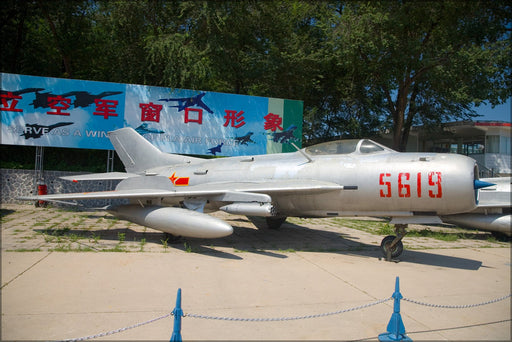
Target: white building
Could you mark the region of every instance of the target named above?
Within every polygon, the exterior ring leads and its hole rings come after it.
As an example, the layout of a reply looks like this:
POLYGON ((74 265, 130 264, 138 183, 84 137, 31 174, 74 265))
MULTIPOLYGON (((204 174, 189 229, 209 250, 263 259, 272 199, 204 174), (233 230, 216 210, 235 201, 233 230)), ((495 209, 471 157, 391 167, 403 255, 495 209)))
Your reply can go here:
MULTIPOLYGON (((512 124, 507 122, 495 121, 459 121, 444 124, 436 129, 427 129, 423 127, 413 127, 410 134, 407 146, 406 151, 457 153, 466 155, 476 160, 479 166, 481 177, 504 176, 512 176, 511 163, 511 138, 512 124)), ((383 142, 390 146, 390 141, 387 136, 383 142)))

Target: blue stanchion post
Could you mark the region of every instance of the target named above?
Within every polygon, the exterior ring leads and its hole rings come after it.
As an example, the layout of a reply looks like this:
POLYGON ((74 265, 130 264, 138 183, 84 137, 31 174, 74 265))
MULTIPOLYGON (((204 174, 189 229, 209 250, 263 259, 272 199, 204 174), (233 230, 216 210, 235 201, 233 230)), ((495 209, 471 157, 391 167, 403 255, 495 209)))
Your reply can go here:
POLYGON ((394 298, 394 302, 393 313, 387 327, 387 332, 379 335, 378 337, 379 341, 412 341, 405 333, 405 329, 400 312, 400 301, 403 297, 400 292, 399 285, 399 277, 396 277, 395 287, 395 291, 392 296, 394 298))
POLYGON ((183 316, 183 311, 181 307, 181 288, 179 288, 177 294, 176 305, 172 313, 174 317, 174 325, 172 335, 170 341, 171 342, 182 342, 181 329, 181 320, 183 316))

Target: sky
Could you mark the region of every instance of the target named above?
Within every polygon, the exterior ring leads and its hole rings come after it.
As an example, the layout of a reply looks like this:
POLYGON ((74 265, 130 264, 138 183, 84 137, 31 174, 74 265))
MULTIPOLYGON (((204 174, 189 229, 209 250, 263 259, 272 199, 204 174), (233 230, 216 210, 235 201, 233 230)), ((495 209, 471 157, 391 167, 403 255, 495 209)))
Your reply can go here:
POLYGON ((479 107, 475 107, 476 112, 481 115, 484 115, 481 117, 475 118, 472 120, 478 121, 482 120, 499 121, 512 122, 511 113, 512 105, 510 97, 505 104, 497 106, 493 108, 489 105, 480 105, 479 107))

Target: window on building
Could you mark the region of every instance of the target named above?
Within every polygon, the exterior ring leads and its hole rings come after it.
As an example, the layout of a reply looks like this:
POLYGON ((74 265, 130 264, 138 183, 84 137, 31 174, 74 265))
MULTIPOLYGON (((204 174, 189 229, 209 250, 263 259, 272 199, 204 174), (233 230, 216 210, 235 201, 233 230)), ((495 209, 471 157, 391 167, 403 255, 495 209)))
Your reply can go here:
MULTIPOLYGON (((451 145, 452 147, 452 144, 445 142, 434 142, 431 152, 440 153, 447 153, 452 152, 451 145)), ((455 152, 453 153, 456 153, 456 149, 455 147, 455 152)))
POLYGON ((456 143, 452 143, 450 146, 450 153, 458 153, 458 144, 456 143))
POLYGON ((500 153, 510 155, 511 153, 511 137, 509 136, 501 136, 500 139, 500 153))
POLYGON ((500 153, 500 136, 496 135, 489 135, 487 136, 486 137, 486 141, 487 153, 500 153))
POLYGON ((464 144, 466 146, 463 146, 464 148, 467 152, 466 153, 467 155, 474 154, 483 154, 485 151, 485 146, 483 142, 483 141, 479 142, 475 142, 464 144))
POLYGON ((466 138, 461 142, 456 142, 452 140, 448 142, 434 142, 432 152, 443 153, 457 153, 467 155, 477 154, 481 154, 485 153, 486 149, 484 144, 485 140, 483 136, 476 137, 466 138))

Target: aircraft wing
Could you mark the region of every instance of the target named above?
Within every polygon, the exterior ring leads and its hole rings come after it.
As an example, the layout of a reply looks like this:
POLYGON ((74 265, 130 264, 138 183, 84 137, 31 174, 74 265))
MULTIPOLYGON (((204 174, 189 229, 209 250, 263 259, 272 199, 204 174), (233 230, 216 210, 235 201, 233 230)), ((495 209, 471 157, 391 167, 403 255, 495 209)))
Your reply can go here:
POLYGON ((108 172, 106 173, 98 173, 78 175, 59 177, 62 179, 75 182, 89 180, 93 181, 106 180, 121 180, 137 176, 136 174, 123 172, 108 172))
POLYGON ((442 218, 443 222, 454 224, 463 227, 474 229, 479 229, 487 231, 499 232, 512 237, 511 223, 512 225, 511 204, 512 177, 498 177, 496 178, 484 178, 480 180, 493 185, 482 188, 478 190, 478 201, 477 208, 470 212, 453 215, 443 216, 442 218))
POLYGON ((20 200, 31 200, 54 201, 79 200, 104 199, 109 199, 152 198, 159 197, 168 192, 164 190, 148 189, 136 189, 132 190, 121 190, 105 191, 93 192, 71 193, 53 194, 47 195, 29 196, 19 197, 20 200))
POLYGON ((477 207, 480 208, 502 208, 511 207, 511 201, 512 179, 511 177, 499 177, 495 178, 485 178, 480 180, 493 184, 492 186, 486 187, 479 190, 478 202, 477 207))
POLYGON ((335 183, 329 182, 310 180, 275 180, 273 181, 239 182, 228 182, 210 183, 193 186, 188 189, 178 190, 181 193, 193 191, 197 188, 203 191, 223 192, 227 191, 242 192, 250 192, 270 194, 296 194, 305 192, 312 193, 310 192, 318 193, 339 190, 344 190, 343 186, 335 183))
POLYGON ((63 201, 68 200, 111 199, 139 199, 162 198, 212 198, 218 201, 234 202, 238 201, 243 202, 271 202, 271 195, 276 194, 287 194, 320 193, 345 189, 341 185, 334 183, 309 180, 295 180, 293 181, 238 182, 229 182, 202 184, 194 186, 181 187, 173 190, 155 189, 128 189, 108 191, 57 194, 34 196, 20 197, 21 200, 63 201))

